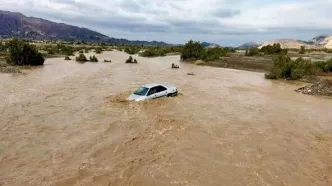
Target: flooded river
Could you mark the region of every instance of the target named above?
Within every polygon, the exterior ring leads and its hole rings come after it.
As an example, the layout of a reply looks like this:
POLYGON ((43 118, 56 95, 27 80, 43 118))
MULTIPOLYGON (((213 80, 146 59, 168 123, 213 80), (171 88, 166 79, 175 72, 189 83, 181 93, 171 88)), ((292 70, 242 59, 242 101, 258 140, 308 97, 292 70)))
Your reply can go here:
POLYGON ((24 74, 0 74, 0 185, 137 185, 267 185, 311 185, 332 185, 332 99, 298 94, 294 90, 304 84, 264 80, 264 74, 237 70, 197 66, 188 64, 179 63, 179 56, 171 56, 159 58, 146 58, 136 57, 139 64, 124 64, 129 55, 115 51, 97 55, 100 60, 111 59, 113 63, 88 63, 82 64, 61 59, 47 59, 44 67, 26 70, 24 74), (130 103, 123 100, 140 85, 151 82, 161 82, 177 86, 180 93, 178 97, 162 99, 139 103, 130 103), (181 68, 176 70, 170 68, 172 63, 179 64, 181 68), (187 72, 193 72, 195 76, 187 76, 187 72))

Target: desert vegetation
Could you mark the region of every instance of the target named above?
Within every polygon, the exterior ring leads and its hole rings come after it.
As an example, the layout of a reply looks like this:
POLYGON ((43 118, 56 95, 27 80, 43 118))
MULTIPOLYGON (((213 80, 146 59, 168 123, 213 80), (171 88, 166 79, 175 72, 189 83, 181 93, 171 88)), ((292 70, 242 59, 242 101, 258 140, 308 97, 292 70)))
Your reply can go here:
POLYGON ((235 50, 230 48, 223 48, 219 47, 211 48, 205 48, 200 42, 196 42, 192 40, 191 40, 185 44, 182 49, 181 54, 181 60, 185 61, 188 60, 198 60, 211 61, 218 60, 222 57, 226 57, 231 53, 235 52, 235 50))
POLYGON ((99 61, 97 57, 93 55, 94 56, 90 56, 89 61, 92 62, 98 62, 99 61))
POLYGON ((84 62, 88 61, 86 57, 83 53, 80 53, 79 56, 76 57, 76 61, 79 62, 84 62))
POLYGON ((180 54, 182 51, 182 46, 173 46, 169 47, 151 47, 145 48, 143 52, 139 54, 141 55, 139 56, 146 57, 151 57, 166 56, 168 54, 180 54))
POLYGON ((302 58, 299 58, 295 60, 293 60, 287 55, 279 55, 273 59, 274 64, 272 69, 269 73, 265 74, 265 78, 270 79, 283 79, 296 80, 308 75, 316 75, 321 72, 329 73, 332 72, 332 59, 326 61, 316 62, 312 62, 311 60, 307 60, 302 58))
POLYGON ((264 46, 260 49, 256 48, 251 48, 246 50, 245 55, 248 56, 254 56, 261 55, 259 56, 268 55, 275 55, 286 54, 288 53, 288 49, 282 49, 280 44, 278 43, 274 43, 276 44, 264 46))
POLYGON ((37 51, 36 47, 22 41, 15 39, 13 39, 7 43, 8 51, 8 55, 6 59, 7 64, 14 65, 43 65, 44 63, 44 58, 42 54, 37 51))
POLYGON ((70 60, 72 59, 68 56, 66 56, 64 60, 70 60))

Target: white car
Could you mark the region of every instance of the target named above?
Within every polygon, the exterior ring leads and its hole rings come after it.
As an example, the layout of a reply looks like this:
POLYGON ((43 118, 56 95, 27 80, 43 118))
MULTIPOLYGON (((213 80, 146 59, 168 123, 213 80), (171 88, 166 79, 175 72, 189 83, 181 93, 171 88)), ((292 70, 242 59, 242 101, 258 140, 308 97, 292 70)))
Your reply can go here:
POLYGON ((164 97, 170 97, 177 96, 178 92, 176 87, 163 84, 153 83, 152 84, 148 84, 144 85, 139 88, 131 95, 127 98, 127 100, 132 101, 141 101, 150 99, 154 99, 164 97))

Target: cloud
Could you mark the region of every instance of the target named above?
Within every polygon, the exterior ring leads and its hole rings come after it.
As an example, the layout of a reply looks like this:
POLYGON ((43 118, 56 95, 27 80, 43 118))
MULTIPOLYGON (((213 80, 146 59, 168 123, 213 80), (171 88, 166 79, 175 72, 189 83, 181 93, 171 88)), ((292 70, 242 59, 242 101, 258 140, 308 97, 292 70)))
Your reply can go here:
POLYGON ((329 9, 332 5, 332 0, 304 0, 300 1, 290 0, 271 1, 255 0, 250 1, 238 0, 19 0, 8 0, 0 2, 0 9, 21 12, 29 16, 33 16, 85 27, 101 32, 112 37, 124 37, 131 39, 163 40, 167 42, 176 43, 182 43, 189 39, 205 40, 222 44, 237 45, 252 40, 261 41, 269 39, 285 37, 294 37, 305 40, 316 35, 323 34, 327 34, 332 28, 332 13, 329 9))

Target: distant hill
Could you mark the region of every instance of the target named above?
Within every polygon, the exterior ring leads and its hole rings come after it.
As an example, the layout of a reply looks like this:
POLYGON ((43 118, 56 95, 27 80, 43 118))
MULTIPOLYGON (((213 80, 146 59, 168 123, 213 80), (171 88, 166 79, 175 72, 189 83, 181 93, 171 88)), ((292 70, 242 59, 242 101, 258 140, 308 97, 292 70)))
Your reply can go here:
POLYGON ((57 23, 49 21, 44 19, 32 17, 27 17, 20 13, 5 11, 0 11, 0 37, 13 37, 22 39, 45 40, 51 40, 74 41, 83 41, 97 43, 121 44, 130 45, 148 45, 159 46, 168 45, 167 43, 154 41, 150 42, 146 41, 132 41, 124 39, 111 38, 98 32, 83 28, 62 23, 57 23))
POLYGON ((245 49, 256 48, 260 46, 261 44, 254 42, 248 42, 250 43, 246 43, 236 48, 241 49, 245 49))
POLYGON ((268 41, 263 43, 260 47, 260 48, 262 47, 270 44, 271 45, 275 43, 280 43, 281 47, 284 48, 293 48, 298 49, 302 46, 304 46, 308 49, 316 49, 325 48, 332 49, 332 36, 316 36, 318 37, 314 37, 312 40, 308 41, 304 41, 292 39, 283 39, 268 41))
POLYGON ((213 43, 206 42, 202 42, 201 45, 207 48, 211 48, 220 47, 220 45, 213 43))

